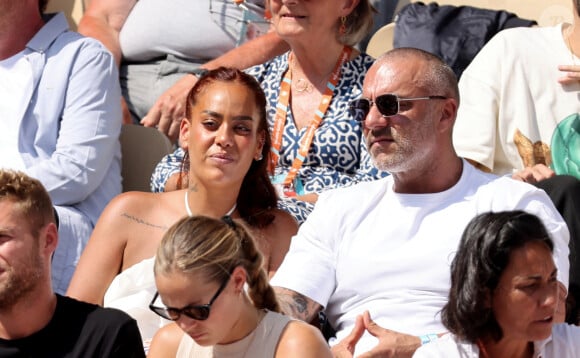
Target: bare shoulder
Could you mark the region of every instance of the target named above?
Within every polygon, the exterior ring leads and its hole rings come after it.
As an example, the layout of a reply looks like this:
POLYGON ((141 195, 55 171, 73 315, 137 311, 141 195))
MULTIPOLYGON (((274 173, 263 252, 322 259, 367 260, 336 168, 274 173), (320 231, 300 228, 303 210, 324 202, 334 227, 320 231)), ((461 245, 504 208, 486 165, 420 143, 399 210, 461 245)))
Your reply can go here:
POLYGON ((279 237, 285 237, 290 238, 295 235, 298 230, 298 224, 294 217, 285 211, 278 209, 273 209, 274 220, 271 225, 267 229, 268 233, 273 235, 268 236, 279 237))
POLYGON ((177 192, 167 193, 151 193, 134 191, 120 194, 113 199, 104 210, 100 220, 104 220, 110 224, 117 223, 126 228, 131 228, 132 224, 150 226, 153 228, 158 227, 165 230, 168 221, 173 222, 180 213, 177 213, 178 201, 177 192))
POLYGON ((310 357, 314 358, 323 357, 332 357, 330 349, 327 343, 324 339, 320 331, 315 327, 305 322, 298 320, 291 320, 281 335, 275 356, 276 358, 291 357, 310 357))
POLYGON ((170 323, 157 331, 151 342, 147 357, 159 358, 162 357, 175 357, 181 340, 185 333, 174 323, 170 323))
POLYGON ((125 192, 118 195, 111 200, 103 212, 103 216, 104 215, 115 217, 119 214, 123 212, 130 211, 136 211, 144 207, 144 205, 153 200, 155 194, 153 193, 140 192, 136 191, 132 191, 130 192, 125 192))
POLYGON ((267 242, 266 246, 268 252, 267 256, 268 264, 268 271, 269 277, 273 277, 273 276, 282 263, 288 250, 289 250, 291 239, 296 233, 298 229, 298 225, 291 215, 279 209, 275 209, 274 212, 275 217, 273 222, 262 232, 267 242))

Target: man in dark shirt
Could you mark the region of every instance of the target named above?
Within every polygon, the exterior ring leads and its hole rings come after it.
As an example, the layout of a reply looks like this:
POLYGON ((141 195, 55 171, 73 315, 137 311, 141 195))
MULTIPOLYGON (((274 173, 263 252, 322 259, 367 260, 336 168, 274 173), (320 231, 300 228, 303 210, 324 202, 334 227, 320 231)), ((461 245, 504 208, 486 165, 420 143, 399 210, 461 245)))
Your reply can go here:
POLYGON ((117 310, 104 308, 55 294, 51 282, 51 258, 58 244, 58 230, 53 207, 48 193, 38 180, 30 178, 25 173, 9 170, 0 170, 0 357, 145 357, 142 341, 135 321, 125 313, 117 310))

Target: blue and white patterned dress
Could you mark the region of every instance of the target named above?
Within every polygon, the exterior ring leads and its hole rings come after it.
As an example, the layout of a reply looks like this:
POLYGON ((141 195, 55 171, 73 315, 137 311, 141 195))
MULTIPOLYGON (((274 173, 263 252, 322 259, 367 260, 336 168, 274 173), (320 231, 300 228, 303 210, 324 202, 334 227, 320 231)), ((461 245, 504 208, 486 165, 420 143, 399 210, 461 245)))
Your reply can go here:
MULTIPOLYGON (((373 63, 374 59, 364 53, 343 65, 340 80, 335 90, 332 100, 320 126, 317 130, 308 154, 297 176, 303 184, 305 193, 319 193, 326 190, 351 185, 358 182, 374 180, 388 175, 388 173, 377 170, 373 165, 371 157, 367 151, 361 125, 350 116, 348 109, 349 102, 361 96, 364 77, 368 69, 373 63)), ((281 80, 288 67, 288 52, 263 64, 252 67, 246 71, 255 77, 261 84, 269 104, 268 111, 269 128, 273 128, 281 80)), ((295 125, 291 109, 289 107, 283 137, 283 142, 275 175, 287 174, 299 149, 300 141, 308 127, 299 131, 295 125)), ((169 176, 179 171, 183 151, 179 150, 163 159, 158 165, 152 177, 152 191, 162 191, 169 176)), ((303 222, 313 208, 312 204, 289 198, 281 198, 279 207, 291 213, 299 223, 303 222)))

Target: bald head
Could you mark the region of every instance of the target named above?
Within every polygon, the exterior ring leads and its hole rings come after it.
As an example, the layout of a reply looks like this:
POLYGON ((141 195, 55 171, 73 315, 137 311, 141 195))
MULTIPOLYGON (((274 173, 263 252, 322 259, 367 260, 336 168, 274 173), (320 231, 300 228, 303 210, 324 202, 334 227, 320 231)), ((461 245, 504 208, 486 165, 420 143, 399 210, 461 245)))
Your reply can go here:
POLYGON ((419 49, 411 48, 397 48, 385 53, 378 58, 376 60, 368 72, 376 73, 383 68, 389 68, 392 66, 384 66, 394 64, 405 64, 399 67, 406 73, 392 74, 395 76, 400 75, 407 76, 414 82, 412 86, 422 89, 427 93, 436 94, 455 99, 459 104, 459 94, 457 78, 452 69, 439 58, 431 53, 419 49))

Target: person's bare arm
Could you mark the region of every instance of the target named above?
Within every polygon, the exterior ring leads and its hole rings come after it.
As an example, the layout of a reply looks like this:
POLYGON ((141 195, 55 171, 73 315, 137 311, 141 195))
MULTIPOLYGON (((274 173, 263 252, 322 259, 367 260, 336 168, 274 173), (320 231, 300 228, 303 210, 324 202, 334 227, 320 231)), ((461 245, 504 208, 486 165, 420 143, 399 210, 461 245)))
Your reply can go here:
POLYGON ((292 290, 280 287, 274 287, 275 292, 279 302, 282 311, 288 316, 308 322, 312 322, 317 315, 322 310, 322 306, 313 300, 303 295, 292 290))
POLYGON ((229 51, 221 56, 206 63, 201 67, 208 69, 214 69, 221 66, 230 67, 234 67, 240 69, 245 69, 264 62, 289 50, 290 46, 274 32, 271 31, 263 35, 248 41, 241 45, 229 51))
MULTIPOLYGON (((178 81, 160 96, 148 113, 141 121, 144 126, 153 127, 157 126, 159 130, 167 135, 172 141, 176 140, 179 132, 179 125, 185 114, 185 105, 188 92, 194 86, 197 81, 197 77, 192 74, 187 74, 178 81)), ((221 56, 202 65, 203 68, 210 70, 215 69, 221 66, 243 69, 262 63, 287 51, 289 47, 275 32, 269 32, 259 37, 249 41, 229 51, 221 56)))
POLYGON ((129 15, 137 0, 90 0, 85 12, 78 25, 78 32, 86 36, 92 37, 100 41, 114 56, 117 64, 119 67, 122 57, 119 39, 119 34, 122 27, 129 15))
POLYGON ((291 240, 298 230, 298 225, 295 219, 287 212, 277 209, 275 215, 275 220, 267 234, 270 239, 270 250, 268 266, 268 274, 269 278, 272 278, 282 263, 289 249, 291 240))
POLYGON ((180 342, 185 332, 175 323, 171 323, 159 329, 152 339, 149 349, 147 357, 152 358, 163 358, 176 357, 176 356, 180 342))
POLYGON ((125 221, 119 219, 119 213, 124 205, 122 198, 128 194, 122 194, 112 200, 105 209, 99 219, 77 265, 66 295, 87 302, 102 305, 105 293, 113 279, 121 270, 124 251, 127 243, 123 228, 127 226, 125 221))
POLYGON ((294 320, 287 325, 280 338, 275 354, 274 358, 292 358, 296 357, 307 358, 331 358, 332 354, 320 331, 315 327, 305 322, 294 320))

